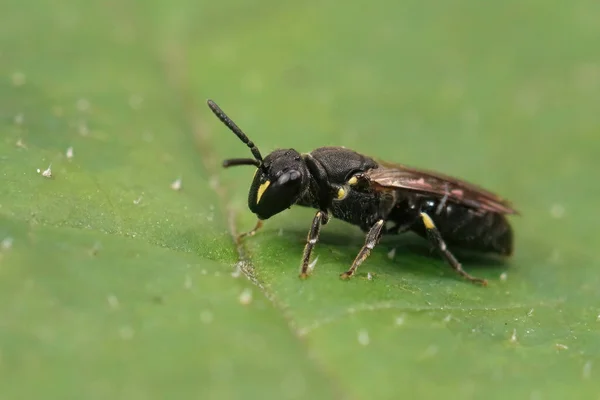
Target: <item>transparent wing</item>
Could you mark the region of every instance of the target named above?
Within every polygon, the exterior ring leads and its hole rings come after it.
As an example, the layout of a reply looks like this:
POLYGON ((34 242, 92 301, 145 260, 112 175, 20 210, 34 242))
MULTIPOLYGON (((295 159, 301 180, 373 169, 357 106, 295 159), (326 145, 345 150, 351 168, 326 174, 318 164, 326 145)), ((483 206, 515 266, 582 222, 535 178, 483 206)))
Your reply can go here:
POLYGON ((447 196, 447 200, 462 204, 478 209, 505 214, 519 214, 509 202, 495 194, 477 186, 461 180, 435 172, 413 168, 402 165, 383 162, 379 161, 380 167, 369 171, 364 175, 371 184, 383 188, 399 188, 434 195, 441 197, 447 196))

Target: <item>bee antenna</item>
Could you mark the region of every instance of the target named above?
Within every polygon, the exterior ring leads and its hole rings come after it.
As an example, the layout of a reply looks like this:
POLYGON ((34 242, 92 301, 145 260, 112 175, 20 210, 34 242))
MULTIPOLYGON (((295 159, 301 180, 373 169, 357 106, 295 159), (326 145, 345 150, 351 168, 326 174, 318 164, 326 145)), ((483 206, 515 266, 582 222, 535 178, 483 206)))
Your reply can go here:
POLYGON ((256 146, 246 135, 225 113, 213 100, 207 99, 207 105, 211 110, 217 117, 223 123, 244 143, 249 147, 252 153, 256 160, 262 164, 263 159, 260 152, 256 146))

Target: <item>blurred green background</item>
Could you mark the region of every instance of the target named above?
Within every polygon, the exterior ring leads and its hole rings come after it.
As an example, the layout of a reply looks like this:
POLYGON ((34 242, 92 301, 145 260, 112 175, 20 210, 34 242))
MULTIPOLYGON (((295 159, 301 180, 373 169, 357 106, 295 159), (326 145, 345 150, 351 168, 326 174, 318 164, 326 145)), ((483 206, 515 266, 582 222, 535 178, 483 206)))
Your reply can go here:
POLYGON ((248 398, 299 399, 441 398, 600 399, 600 262, 597 217, 600 140, 600 4, 596 1, 354 1, 94 1, 4 0, 0 9, 0 397, 73 399, 248 398), (420 240, 410 237, 385 239, 350 282, 339 281, 364 241, 361 232, 336 220, 325 227, 315 253, 319 258, 312 278, 302 282, 297 277, 301 251, 314 211, 295 208, 274 218, 237 253, 230 232, 250 230, 255 220, 245 204, 253 168, 220 169, 223 158, 249 156, 248 150, 206 109, 205 98, 213 98, 266 153, 280 146, 306 151, 325 145, 342 145, 382 159, 438 170, 476 182, 512 200, 523 216, 511 218, 516 232, 516 254, 506 265, 464 258, 466 270, 491 281, 486 289, 462 281, 420 240), (51 165, 52 179, 39 174, 51 165), (180 177, 182 191, 169 186, 180 177))

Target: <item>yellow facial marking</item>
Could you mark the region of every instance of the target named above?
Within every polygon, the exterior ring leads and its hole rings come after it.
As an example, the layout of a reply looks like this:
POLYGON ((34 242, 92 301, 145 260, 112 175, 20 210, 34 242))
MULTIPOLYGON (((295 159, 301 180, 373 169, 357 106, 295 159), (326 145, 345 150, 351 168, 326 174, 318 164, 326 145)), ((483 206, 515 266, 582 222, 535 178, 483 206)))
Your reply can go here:
POLYGON ((424 224, 427 229, 434 229, 435 227, 435 226, 431 218, 426 213, 422 213, 420 214, 424 224))
POLYGON ((353 176, 353 177, 349 179, 347 183, 350 185, 354 185, 358 183, 358 178, 357 180, 356 176, 353 176))
POLYGON ((342 187, 338 189, 337 195, 337 199, 339 200, 343 199, 346 195, 346 192, 344 188, 342 187))
POLYGON ((266 190, 269 186, 271 182, 268 179, 267 181, 260 185, 257 191, 257 203, 258 205, 261 199, 261 198, 266 190))

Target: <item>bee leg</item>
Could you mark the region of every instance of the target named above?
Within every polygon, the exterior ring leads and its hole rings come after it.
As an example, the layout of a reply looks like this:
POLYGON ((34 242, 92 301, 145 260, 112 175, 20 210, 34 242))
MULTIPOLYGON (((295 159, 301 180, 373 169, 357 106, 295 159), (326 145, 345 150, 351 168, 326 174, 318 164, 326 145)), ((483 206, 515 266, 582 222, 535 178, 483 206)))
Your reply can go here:
POLYGON ((259 229, 263 226, 263 221, 259 219, 256 224, 254 228, 250 231, 239 234, 236 239, 236 242, 239 244, 244 237, 249 236, 254 236, 259 229))
POLYGON ((385 224, 385 220, 380 219, 373 225, 367 234, 366 238, 365 243, 356 257, 352 265, 349 270, 339 276, 343 279, 348 279, 354 274, 356 270, 368 256, 370 252, 378 242, 381 237, 383 228, 385 224))
POLYGON ((300 278, 304 278, 308 277, 308 273, 309 263, 312 251, 318 240, 319 235, 321 226, 326 224, 329 218, 326 212, 322 211, 318 211, 313 219, 312 225, 307 237, 307 242, 304 249, 301 268, 300 278))
POLYGON ((487 287, 487 280, 474 277, 464 271, 461 265, 454 256, 447 248, 446 244, 443 240, 440 233, 429 215, 423 212, 420 215, 426 229, 429 240, 442 254, 455 271, 465 278, 474 283, 479 283, 487 287))

